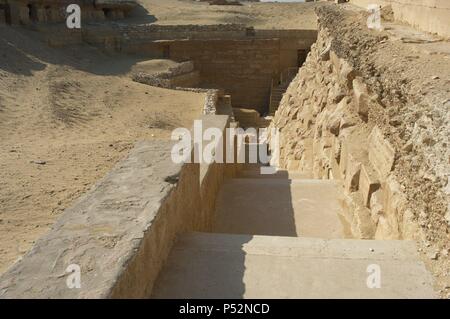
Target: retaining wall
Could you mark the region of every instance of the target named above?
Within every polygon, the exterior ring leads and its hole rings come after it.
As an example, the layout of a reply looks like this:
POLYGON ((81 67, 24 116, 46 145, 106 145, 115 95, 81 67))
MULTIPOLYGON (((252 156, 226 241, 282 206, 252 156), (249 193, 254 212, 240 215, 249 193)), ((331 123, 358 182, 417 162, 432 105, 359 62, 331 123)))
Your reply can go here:
POLYGON ((133 0, 122 1, 94 0, 0 0, 0 24, 3 19, 5 23, 15 25, 28 25, 36 23, 46 23, 65 22, 67 17, 66 8, 71 4, 78 4, 81 8, 81 13, 83 21, 103 21, 106 19, 123 19, 134 7, 139 6, 137 2, 133 0))
MULTIPOLYGON (((240 167, 234 164, 174 164, 171 159, 172 142, 157 140, 138 143, 127 158, 121 162, 100 182, 61 217, 48 234, 38 240, 32 250, 0 277, 0 298, 138 298, 149 297, 155 280, 178 234, 189 231, 209 231, 213 216, 215 195, 225 177, 233 176, 240 167), (66 270, 72 263, 81 267, 81 288, 69 289, 66 283, 69 274, 66 270)), ((214 127, 224 130, 229 124, 229 116, 211 115, 202 117, 204 129, 214 127)))
POLYGON ((313 30, 257 30, 245 28, 239 25, 232 25, 221 29, 221 26, 184 26, 157 26, 149 25, 147 30, 144 26, 129 28, 119 28, 113 31, 104 27, 94 28, 85 32, 84 39, 88 42, 110 50, 118 51, 130 54, 139 54, 154 58, 166 58, 181 61, 192 60, 195 65, 195 69, 200 71, 201 82, 204 86, 224 89, 225 93, 233 96, 233 104, 238 107, 255 109, 262 113, 268 112, 268 107, 272 80, 279 79, 281 73, 290 67, 299 67, 299 57, 308 52, 311 45, 315 40, 317 33, 313 30))
MULTIPOLYGON (((393 172, 398 151, 386 136, 384 127, 378 126, 379 114, 385 112, 386 105, 381 105, 376 94, 363 77, 365 70, 359 70, 342 53, 349 45, 344 38, 337 37, 336 32, 331 35, 329 25, 335 17, 327 17, 324 11, 318 38, 305 63, 287 90, 274 117, 272 125, 281 131, 280 166, 287 169, 313 172, 315 178, 341 180, 345 195, 342 204, 346 213, 344 217, 351 226, 352 233, 355 238, 375 239, 410 239, 418 234, 417 224, 398 179, 393 172)), ((352 38, 360 36, 355 33, 352 38)))

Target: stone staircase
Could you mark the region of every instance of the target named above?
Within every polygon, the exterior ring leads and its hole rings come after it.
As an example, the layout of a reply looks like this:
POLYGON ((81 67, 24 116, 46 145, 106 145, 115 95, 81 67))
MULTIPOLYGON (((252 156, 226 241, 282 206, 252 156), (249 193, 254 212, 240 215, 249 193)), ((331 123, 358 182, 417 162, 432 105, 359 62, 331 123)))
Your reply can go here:
POLYGON ((216 218, 213 233, 191 233, 180 236, 159 276, 152 293, 152 298, 433 298, 432 278, 426 270, 417 253, 415 243, 411 241, 351 240, 349 228, 342 217, 340 187, 336 180, 313 180, 308 173, 280 171, 273 175, 260 175, 257 167, 250 166, 237 178, 228 180, 221 188, 216 204, 216 218), (381 288, 369 288, 367 282, 371 265, 379 266, 381 288))
POLYGON ((286 92, 287 88, 289 85, 289 83, 281 83, 281 84, 274 86, 272 86, 271 90, 269 106, 269 115, 274 115, 279 106, 284 93, 286 92))
POLYGON ((272 116, 274 115, 279 106, 284 93, 285 93, 290 84, 295 77, 298 72, 298 68, 290 67, 285 70, 280 74, 280 78, 276 81, 272 80, 271 89, 269 105, 269 115, 272 116))

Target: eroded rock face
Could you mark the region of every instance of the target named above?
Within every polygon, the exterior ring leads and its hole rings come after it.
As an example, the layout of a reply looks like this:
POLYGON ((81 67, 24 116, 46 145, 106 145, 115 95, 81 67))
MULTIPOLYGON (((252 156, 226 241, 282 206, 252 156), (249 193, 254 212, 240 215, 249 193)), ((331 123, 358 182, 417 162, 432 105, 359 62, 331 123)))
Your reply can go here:
MULTIPOLYGON (((417 239, 421 242, 431 243, 432 249, 448 249, 450 240, 447 208, 450 200, 444 189, 448 184, 450 151, 449 144, 450 127, 448 103, 448 92, 445 88, 445 83, 432 75, 446 60, 442 57, 434 57, 432 62, 429 56, 418 54, 413 63, 406 58, 410 52, 400 44, 389 40, 388 33, 368 30, 359 14, 327 6, 317 10, 320 28, 318 40, 313 46, 305 63, 288 89, 271 124, 281 131, 280 165, 284 168, 294 168, 303 171, 312 171, 316 178, 342 179, 345 198, 342 204, 347 212, 345 217, 352 226, 353 236, 360 238, 393 239, 417 239), (431 87, 428 82, 431 78, 435 81, 431 87)), ((439 269, 449 269, 444 265, 439 269)))

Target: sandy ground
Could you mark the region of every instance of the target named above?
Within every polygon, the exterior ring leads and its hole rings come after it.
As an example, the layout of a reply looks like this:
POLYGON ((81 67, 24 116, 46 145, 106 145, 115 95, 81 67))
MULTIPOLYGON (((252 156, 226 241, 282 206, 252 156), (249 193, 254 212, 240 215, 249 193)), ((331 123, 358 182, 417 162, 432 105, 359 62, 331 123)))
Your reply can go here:
MULTIPOLYGON (((130 80, 130 72, 143 69, 148 73, 162 71, 173 65, 172 61, 159 60, 145 61, 123 56, 107 56, 90 47, 81 47, 64 50, 50 49, 39 41, 36 33, 18 28, 0 27, 0 250, 0 273, 4 271, 18 258, 29 250, 37 238, 47 231, 60 214, 126 155, 138 139, 167 138, 174 127, 191 127, 193 119, 200 115, 204 100, 203 94, 166 90, 135 83, 130 80)), ((316 28, 316 18, 313 11, 316 4, 246 4, 242 6, 217 6, 186 0, 141 0, 142 6, 129 21, 136 23, 179 24, 206 24, 241 23, 259 28, 316 28)))
POLYGON ((128 73, 138 68, 148 72, 164 70, 175 62, 161 60, 141 61, 121 56, 106 56, 93 49, 79 48, 64 51, 49 49, 34 39, 34 33, 0 27, 0 239, 0 272, 5 271, 16 259, 27 251, 38 237, 46 232, 62 211, 110 170, 129 150, 138 139, 168 138, 174 127, 191 127, 193 119, 200 116, 204 101, 204 94, 159 89, 132 82, 128 73))
POLYGON ((140 0, 141 5, 148 11, 138 10, 135 15, 150 15, 150 17, 142 17, 141 21, 150 23, 170 25, 171 24, 221 24, 238 23, 262 29, 315 29, 317 25, 316 17, 314 13, 314 8, 325 3, 261 3, 243 2, 243 6, 219 5, 210 5, 206 2, 197 2, 189 0, 140 0))

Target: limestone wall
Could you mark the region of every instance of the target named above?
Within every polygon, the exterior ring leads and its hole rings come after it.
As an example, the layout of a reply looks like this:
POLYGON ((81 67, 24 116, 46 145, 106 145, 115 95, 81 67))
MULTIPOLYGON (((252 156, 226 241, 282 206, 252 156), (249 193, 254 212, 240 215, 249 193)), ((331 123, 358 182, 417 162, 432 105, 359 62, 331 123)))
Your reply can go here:
MULTIPOLYGON (((38 240, 32 250, 0 277, 0 298, 141 298, 150 296, 153 284, 178 234, 189 231, 209 231, 214 211, 215 196, 223 180, 228 176, 233 176, 240 168, 236 164, 174 164, 171 159, 172 142, 153 140, 137 144, 128 157, 73 206, 64 213, 48 234, 38 240), (70 264, 80 265, 81 273, 81 289, 70 289, 66 282, 69 274, 66 270, 70 264)), ((229 124, 229 116, 210 115, 202 117, 204 129, 214 127, 224 130, 229 124)))
POLYGON ((272 79, 279 79, 281 73, 288 68, 298 66, 299 50, 308 51, 311 45, 315 41, 317 34, 315 30, 253 30, 240 25, 171 26, 148 25, 113 28, 103 26, 95 27, 84 30, 83 38, 89 43, 100 46, 108 50, 125 52, 131 54, 139 54, 154 58, 167 58, 182 62, 189 60, 194 62, 196 70, 200 72, 201 82, 206 86, 225 90, 226 94, 233 95, 233 106, 256 109, 261 113, 267 113, 272 79))
MULTIPOLYGON (((384 35, 366 31, 354 22, 345 25, 345 12, 330 8, 319 9, 320 30, 318 40, 313 46, 305 64, 287 90, 271 125, 281 130, 281 144, 280 165, 291 170, 312 171, 315 178, 341 180, 345 195, 342 205, 347 213, 345 217, 352 226, 352 233, 356 238, 405 239, 423 236, 417 222, 418 216, 425 219, 429 216, 440 216, 440 223, 427 228, 444 227, 438 238, 445 238, 445 226, 441 226, 444 219, 445 207, 441 207, 443 198, 440 190, 434 195, 411 191, 407 197, 405 185, 427 184, 429 188, 436 187, 428 180, 418 180, 417 172, 406 173, 410 164, 406 159, 411 157, 412 144, 402 142, 413 128, 405 129, 399 121, 405 121, 407 112, 417 112, 417 104, 423 96, 406 96, 405 80, 398 80, 386 69, 382 79, 376 74, 380 74, 375 62, 370 59, 370 49, 381 48, 384 35), (431 200, 436 210, 425 213, 426 209, 411 204, 413 200, 421 205, 429 205, 427 196, 437 196, 431 200), (341 29, 332 25, 341 20, 341 29), (393 120, 397 114, 404 116, 393 120), (404 166, 398 165, 400 157, 404 166)), ((430 154, 430 150, 422 150, 418 136, 414 141, 415 154, 430 154)), ((430 169, 430 175, 435 176, 443 173, 430 169)), ((432 152, 438 152, 437 141, 432 152)), ((442 181, 444 185, 447 178, 443 176, 442 181)), ((434 181, 439 181, 439 177, 434 177, 434 181)), ((446 136, 442 136, 444 145, 446 136)))
POLYGON ((205 40, 179 41, 171 43, 169 48, 171 59, 180 60, 190 59, 194 61, 202 77, 202 82, 212 87, 222 88, 233 97, 233 103, 237 106, 258 109, 261 113, 268 109, 271 81, 279 72, 281 59, 279 47, 281 42, 277 39, 257 40, 205 40))
POLYGON ((406 22, 424 31, 435 33, 446 37, 450 37, 450 1, 446 0, 376 0, 350 0, 350 2, 363 7, 366 7, 370 4, 391 5, 393 10, 395 19, 401 21, 406 22))
POLYGON ((281 130, 281 143, 282 147, 280 157, 282 167, 291 170, 312 171, 315 178, 341 180, 346 195, 343 203, 346 221, 352 226, 352 235, 357 238, 376 238, 391 239, 408 238, 412 235, 403 196, 398 185, 390 175, 396 151, 385 138, 378 127, 367 123, 369 104, 373 102, 366 84, 346 60, 337 56, 330 48, 330 39, 323 29, 319 34, 319 40, 313 47, 305 65, 294 80, 283 99, 274 119, 274 125, 281 130))

